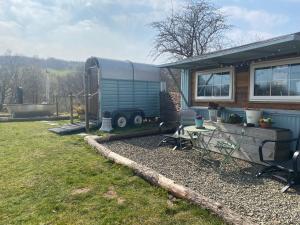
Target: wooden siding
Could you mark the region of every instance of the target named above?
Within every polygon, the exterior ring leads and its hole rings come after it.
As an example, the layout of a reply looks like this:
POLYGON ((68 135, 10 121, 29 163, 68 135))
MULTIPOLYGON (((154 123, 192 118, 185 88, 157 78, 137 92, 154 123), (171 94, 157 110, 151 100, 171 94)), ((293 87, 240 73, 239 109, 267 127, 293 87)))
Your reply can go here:
MULTIPOLYGON (((300 103, 290 102, 250 102, 249 99, 250 74, 250 68, 247 68, 242 71, 238 71, 236 70, 234 74, 235 78, 235 82, 234 86, 235 90, 234 99, 233 101, 218 101, 217 103, 224 107, 241 108, 247 107, 252 108, 264 108, 273 109, 296 110, 300 110, 300 103)), ((195 100, 195 89, 196 75, 196 71, 192 71, 192 77, 190 80, 190 93, 192 106, 207 106, 209 101, 195 100)))

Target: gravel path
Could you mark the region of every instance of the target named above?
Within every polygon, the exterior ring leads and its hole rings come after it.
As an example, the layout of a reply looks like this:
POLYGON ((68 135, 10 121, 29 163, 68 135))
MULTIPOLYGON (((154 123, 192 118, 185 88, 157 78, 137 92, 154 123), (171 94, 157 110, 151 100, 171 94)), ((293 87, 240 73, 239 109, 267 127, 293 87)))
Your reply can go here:
POLYGON ((199 155, 195 151, 189 150, 179 150, 173 151, 169 146, 157 147, 157 144, 161 138, 160 136, 151 136, 149 137, 137 138, 120 141, 109 142, 104 144, 108 148, 117 153, 149 167, 174 180, 177 182, 197 191, 203 195, 219 202, 231 209, 243 215, 247 216, 257 223, 264 224, 300 224, 300 188, 295 189, 290 189, 289 192, 284 194, 280 192, 283 184, 267 177, 256 179, 255 174, 262 167, 242 161, 238 161, 239 168, 229 164, 225 166, 220 167, 219 160, 223 157, 217 154, 213 154, 212 158, 213 163, 209 163, 200 159, 199 155))

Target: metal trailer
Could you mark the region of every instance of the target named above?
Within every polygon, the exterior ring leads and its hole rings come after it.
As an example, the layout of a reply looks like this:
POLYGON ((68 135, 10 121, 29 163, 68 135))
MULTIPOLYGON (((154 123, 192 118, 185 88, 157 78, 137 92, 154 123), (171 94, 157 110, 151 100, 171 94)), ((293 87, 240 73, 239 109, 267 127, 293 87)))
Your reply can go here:
POLYGON ((89 94, 88 107, 88 115, 90 118, 101 122, 104 112, 110 112, 114 127, 125 127, 128 123, 141 124, 144 118, 154 118, 160 116, 160 91, 161 87, 160 80, 160 69, 155 66, 146 64, 136 63, 128 61, 122 61, 92 57, 86 60, 85 70, 86 95, 89 94))

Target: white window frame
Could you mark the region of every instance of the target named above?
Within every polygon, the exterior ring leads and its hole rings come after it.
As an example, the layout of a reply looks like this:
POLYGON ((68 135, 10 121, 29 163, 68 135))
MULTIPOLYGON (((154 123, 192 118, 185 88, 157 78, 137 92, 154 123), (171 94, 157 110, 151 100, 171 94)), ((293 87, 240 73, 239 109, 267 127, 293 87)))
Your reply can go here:
POLYGON ((255 73, 255 69, 267 67, 276 66, 282 66, 290 64, 299 64, 300 62, 300 57, 296 57, 298 58, 293 58, 277 60, 263 62, 253 63, 250 66, 250 90, 249 101, 256 102, 300 102, 300 96, 254 96, 255 73))
POLYGON ((225 68, 213 69, 214 70, 197 71, 195 74, 196 78, 195 87, 194 85, 195 95, 195 100, 200 101, 233 101, 235 92, 234 85, 235 76, 234 71, 234 67, 223 67, 225 68), (229 96, 210 96, 212 97, 204 96, 198 96, 198 79, 199 75, 205 75, 215 73, 220 73, 222 72, 229 72, 231 80, 229 90, 229 96))

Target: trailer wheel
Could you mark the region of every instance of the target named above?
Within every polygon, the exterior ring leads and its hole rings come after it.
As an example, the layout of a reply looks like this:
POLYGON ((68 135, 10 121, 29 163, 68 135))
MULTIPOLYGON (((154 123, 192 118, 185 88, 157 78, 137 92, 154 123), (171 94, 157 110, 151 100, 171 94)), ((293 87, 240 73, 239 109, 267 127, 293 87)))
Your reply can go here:
POLYGON ((122 128, 126 127, 127 123, 127 119, 126 116, 123 115, 123 114, 119 114, 115 116, 114 119, 114 123, 115 127, 122 128))
POLYGON ((137 125, 141 125, 143 122, 143 117, 140 113, 136 113, 132 116, 131 120, 132 124, 137 125))

